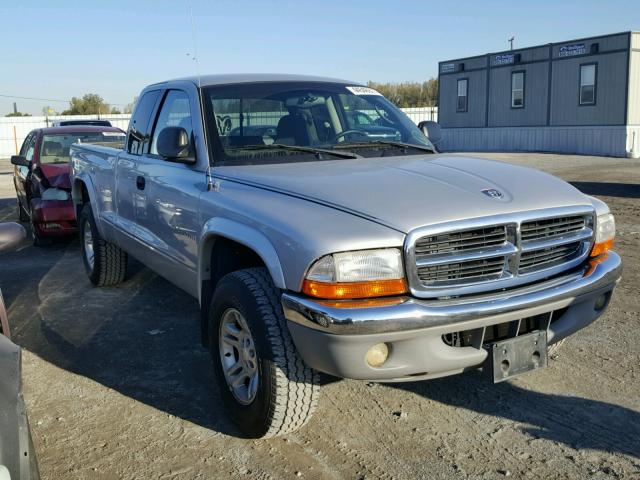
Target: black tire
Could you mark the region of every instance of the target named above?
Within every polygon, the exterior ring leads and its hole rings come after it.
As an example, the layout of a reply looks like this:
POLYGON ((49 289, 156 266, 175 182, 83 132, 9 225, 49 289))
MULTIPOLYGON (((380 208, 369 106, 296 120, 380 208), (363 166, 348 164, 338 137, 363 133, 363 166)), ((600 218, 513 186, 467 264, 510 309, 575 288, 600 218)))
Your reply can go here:
POLYGON ((80 239, 83 261, 87 275, 93 284, 100 287, 116 285, 124 280, 126 274, 127 262, 127 253, 116 245, 101 238, 97 229, 90 203, 87 203, 83 206, 79 220, 80 232, 80 239), (86 228, 89 228, 93 243, 93 266, 89 261, 87 253, 87 246, 85 240, 86 228))
POLYGON ((287 434, 300 429, 309 421, 316 407, 320 391, 318 374, 305 364, 297 352, 287 327, 279 297, 279 291, 274 285, 266 268, 251 268, 230 273, 221 279, 213 295, 210 311, 209 330, 211 353, 222 398, 234 422, 248 438, 264 438, 287 434), (228 309, 234 309, 242 314, 254 340, 258 363, 259 381, 255 397, 248 405, 240 402, 235 398, 225 378, 221 361, 219 337, 222 316, 228 309))
POLYGON ((18 213, 19 221, 22 222, 28 222, 30 221, 30 217, 26 211, 23 207, 19 199, 17 201, 18 213))

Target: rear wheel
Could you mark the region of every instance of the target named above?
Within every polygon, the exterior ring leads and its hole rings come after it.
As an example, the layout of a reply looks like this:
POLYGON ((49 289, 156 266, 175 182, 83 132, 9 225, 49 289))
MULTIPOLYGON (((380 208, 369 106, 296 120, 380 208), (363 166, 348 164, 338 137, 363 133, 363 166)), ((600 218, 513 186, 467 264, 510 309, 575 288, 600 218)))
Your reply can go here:
POLYGON ((127 264, 127 253, 116 245, 101 238, 97 229, 90 204, 86 203, 83 208, 79 219, 81 246, 83 261, 87 274, 92 283, 97 286, 108 286, 117 284, 123 281, 125 277, 127 264))
POLYGON ((210 309, 209 328, 211 353, 222 398, 232 418, 246 436, 253 438, 263 438, 286 434, 299 429, 309 421, 316 407, 319 394, 318 374, 306 365, 297 353, 287 327, 279 298, 279 293, 265 268, 251 268, 230 273, 221 279, 215 291, 210 309))

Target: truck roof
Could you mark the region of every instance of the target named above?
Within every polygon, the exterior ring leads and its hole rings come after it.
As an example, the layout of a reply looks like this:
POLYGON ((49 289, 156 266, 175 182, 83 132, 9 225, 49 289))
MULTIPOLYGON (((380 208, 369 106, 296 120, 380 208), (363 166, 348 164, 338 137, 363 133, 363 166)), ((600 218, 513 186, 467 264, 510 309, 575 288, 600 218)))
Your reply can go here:
POLYGON ((81 125, 73 125, 70 126, 44 127, 40 129, 43 134, 54 134, 77 133, 105 132, 115 132, 124 133, 122 130, 116 127, 99 126, 81 125))
POLYGON ((199 80, 196 75, 156 83, 155 85, 176 81, 188 81, 200 86, 210 86, 243 83, 268 82, 314 82, 337 83, 355 85, 362 85, 358 82, 355 82, 327 77, 289 74, 242 73, 224 74, 201 75, 199 80))

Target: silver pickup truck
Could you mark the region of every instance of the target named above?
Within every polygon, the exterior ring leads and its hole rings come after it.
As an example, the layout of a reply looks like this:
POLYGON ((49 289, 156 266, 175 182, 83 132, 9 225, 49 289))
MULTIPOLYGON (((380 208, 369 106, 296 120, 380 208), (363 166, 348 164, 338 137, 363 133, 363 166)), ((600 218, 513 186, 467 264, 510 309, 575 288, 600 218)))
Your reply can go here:
POLYGON ((384 382, 418 381, 481 368, 494 383, 547 365, 548 348, 601 316, 621 275, 621 259, 612 250, 615 222, 606 204, 545 173, 499 162, 439 154, 426 136, 403 113, 373 89, 350 82, 324 78, 282 75, 215 75, 156 83, 143 89, 129 126, 124 150, 82 143, 71 147, 73 195, 81 232, 82 255, 88 276, 96 286, 109 286, 125 280, 128 253, 200 301, 202 342, 210 349, 222 397, 236 423, 248 437, 274 436, 297 430, 310 419, 319 397, 318 371, 338 377, 384 382))

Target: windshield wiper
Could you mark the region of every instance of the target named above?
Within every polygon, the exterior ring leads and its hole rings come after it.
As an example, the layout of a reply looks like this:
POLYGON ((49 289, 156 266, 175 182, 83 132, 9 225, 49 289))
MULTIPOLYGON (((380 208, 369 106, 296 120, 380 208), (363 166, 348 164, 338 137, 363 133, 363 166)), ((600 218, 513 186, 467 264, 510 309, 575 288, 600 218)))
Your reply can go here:
POLYGON ((296 151, 308 153, 312 153, 318 156, 322 154, 332 155, 339 158, 352 159, 362 158, 360 155, 350 152, 339 152, 332 150, 310 147, 280 144, 278 143, 274 143, 269 145, 250 145, 239 147, 232 147, 227 149, 232 150, 251 150, 256 151, 274 149, 296 151))
POLYGON ((335 145, 331 148, 338 149, 365 148, 376 145, 389 146, 401 148, 412 148, 417 150, 426 151, 430 153, 436 153, 434 149, 428 146, 424 145, 418 145, 409 143, 394 141, 376 140, 372 140, 374 141, 342 143, 335 145))

